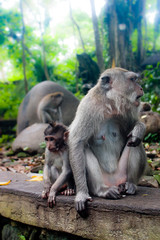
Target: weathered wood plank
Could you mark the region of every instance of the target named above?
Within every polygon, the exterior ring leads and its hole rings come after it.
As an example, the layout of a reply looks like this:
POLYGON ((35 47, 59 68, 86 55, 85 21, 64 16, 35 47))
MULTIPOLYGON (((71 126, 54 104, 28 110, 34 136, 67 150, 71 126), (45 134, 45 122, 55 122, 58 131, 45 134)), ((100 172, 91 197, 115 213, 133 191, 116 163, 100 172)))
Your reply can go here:
POLYGON ((47 201, 41 199, 42 182, 29 182, 25 181, 28 177, 22 174, 15 174, 7 172, 0 172, 0 181, 8 180, 11 179, 12 181, 9 185, 0 187, 0 214, 5 217, 27 224, 52 230, 66 232, 90 239, 101 240, 99 239, 108 240, 122 239, 147 240, 158 240, 160 235, 160 230, 159 226, 160 218, 160 189, 147 188, 143 187, 139 187, 137 195, 133 196, 128 196, 119 200, 107 200, 98 198, 94 198, 93 202, 88 204, 89 206, 89 217, 86 219, 82 219, 77 213, 74 208, 74 197, 58 196, 57 199, 57 205, 52 209, 47 206, 47 201))

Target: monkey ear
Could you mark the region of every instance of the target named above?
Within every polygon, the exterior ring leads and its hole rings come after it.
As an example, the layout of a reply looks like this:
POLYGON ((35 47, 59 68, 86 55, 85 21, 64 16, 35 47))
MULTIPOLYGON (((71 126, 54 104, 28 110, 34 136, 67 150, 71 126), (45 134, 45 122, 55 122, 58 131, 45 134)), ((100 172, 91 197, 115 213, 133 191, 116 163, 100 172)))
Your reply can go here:
POLYGON ((52 127, 55 127, 56 126, 56 122, 54 121, 53 121, 48 124, 52 127))
POLYGON ((65 131, 67 132, 64 132, 64 135, 63 138, 65 142, 67 140, 69 135, 69 131, 65 131))

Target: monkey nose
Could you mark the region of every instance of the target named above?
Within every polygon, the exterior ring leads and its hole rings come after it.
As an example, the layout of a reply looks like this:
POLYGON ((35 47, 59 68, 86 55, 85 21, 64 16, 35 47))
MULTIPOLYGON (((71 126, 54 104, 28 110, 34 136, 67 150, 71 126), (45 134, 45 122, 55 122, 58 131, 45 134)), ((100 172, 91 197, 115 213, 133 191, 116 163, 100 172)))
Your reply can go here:
POLYGON ((48 149, 51 150, 55 147, 52 146, 49 146, 48 149))

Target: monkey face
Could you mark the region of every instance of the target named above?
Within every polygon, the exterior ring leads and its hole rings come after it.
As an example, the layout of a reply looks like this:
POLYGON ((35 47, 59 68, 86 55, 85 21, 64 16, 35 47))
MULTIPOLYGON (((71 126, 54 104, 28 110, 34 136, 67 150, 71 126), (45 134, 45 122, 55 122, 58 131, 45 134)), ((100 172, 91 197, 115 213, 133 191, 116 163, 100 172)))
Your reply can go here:
POLYGON ((142 87, 138 84, 139 76, 139 75, 133 72, 128 71, 124 69, 116 68, 112 68, 114 69, 109 69, 102 74, 100 80, 99 80, 101 88, 106 91, 106 95, 108 99, 109 98, 115 101, 116 97, 118 97, 118 102, 120 99, 121 96, 125 101, 126 102, 128 101, 133 104, 137 107, 140 105, 140 99, 143 95, 143 91, 142 87))
POLYGON ((130 101, 131 102, 137 107, 140 105, 140 100, 144 93, 142 88, 139 84, 138 81, 139 83, 139 75, 135 73, 131 72, 125 73, 126 75, 126 83, 127 81, 126 87, 128 88, 128 92, 127 91, 127 90, 126 88, 126 93, 129 93, 128 94, 128 98, 130 101))
POLYGON ((62 150, 65 145, 66 145, 63 138, 62 137, 58 138, 57 136, 49 135, 50 136, 45 136, 45 139, 48 150, 52 152, 57 152, 57 153, 62 150))
POLYGON ((44 132, 46 144, 49 151, 58 153, 60 151, 64 150, 67 145, 66 143, 67 141, 69 132, 67 130, 66 126, 65 126, 62 124, 54 122, 51 122, 47 128, 46 128, 44 132))

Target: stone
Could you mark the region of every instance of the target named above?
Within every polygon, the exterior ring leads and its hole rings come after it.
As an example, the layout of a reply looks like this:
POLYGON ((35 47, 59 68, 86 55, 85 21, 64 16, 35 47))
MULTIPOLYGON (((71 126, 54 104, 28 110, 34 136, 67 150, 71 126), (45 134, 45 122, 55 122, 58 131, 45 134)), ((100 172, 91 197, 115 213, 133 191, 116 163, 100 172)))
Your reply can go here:
POLYGON ((43 148, 40 146, 43 141, 44 143, 44 130, 47 128, 48 124, 40 123, 36 123, 24 129, 16 138, 12 145, 12 148, 14 152, 24 151, 29 153, 32 154, 36 153, 40 153, 40 154, 44 152, 44 148, 43 148))
POLYGON ((88 211, 89 215, 88 218, 83 219, 76 211, 74 207, 74 196, 67 196, 61 195, 57 196, 56 206, 50 209, 47 205, 47 200, 41 199, 41 194, 43 187, 42 182, 30 182, 25 180, 30 178, 23 174, 14 174, 10 172, 2 172, 0 175, 0 181, 12 180, 10 184, 5 186, 0 186, 0 215, 7 218, 26 224, 37 227, 56 231, 69 233, 78 236, 89 239, 99 240, 101 239, 105 240, 128 239, 133 240, 137 239, 146 240, 155 240, 159 239, 160 233, 159 223, 160 221, 160 189, 143 187, 138 187, 137 194, 116 200, 112 200, 93 197, 93 202, 88 202, 88 211))

